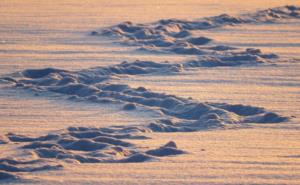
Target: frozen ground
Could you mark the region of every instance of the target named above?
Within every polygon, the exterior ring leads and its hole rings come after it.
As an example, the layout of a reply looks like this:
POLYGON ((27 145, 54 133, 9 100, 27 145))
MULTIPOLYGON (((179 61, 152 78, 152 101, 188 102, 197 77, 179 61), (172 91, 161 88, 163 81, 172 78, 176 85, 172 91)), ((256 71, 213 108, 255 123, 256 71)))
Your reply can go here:
MULTIPOLYGON (((264 1, 236 3, 232 1, 185 2, 175 1, 143 3, 136 1, 90 1, 86 3, 74 1, 40 3, 36 1, 23 3, 11 1, 0 2, 1 28, 0 61, 1 65, 0 74, 6 77, 0 91, 0 104, 1 114, 0 125, 1 141, 9 144, 0 144, 1 151, 0 172, 0 178, 18 178, 2 182, 20 183, 67 184, 208 184, 299 184, 300 178, 299 113, 300 103, 300 63, 300 20, 289 12, 293 17, 283 15, 273 23, 266 23, 262 16, 254 17, 256 11, 287 4, 300 5, 293 1, 264 1), (222 45, 238 48, 238 51, 213 53, 202 46, 204 42, 187 46, 198 49, 196 53, 179 53, 175 50, 157 47, 148 51, 140 51, 140 44, 123 45, 123 40, 91 34, 91 31, 106 29, 125 21, 147 25, 159 20, 173 18, 194 21, 204 17, 215 16, 226 13, 237 17, 242 14, 249 13, 238 25, 227 25, 211 29, 192 30, 192 34, 212 39, 207 45, 211 47, 222 45), (242 55, 244 60, 237 60, 241 66, 229 67, 217 67, 221 62, 214 60, 218 65, 204 65, 198 56, 204 48, 206 55, 215 56, 222 61, 227 57, 236 57, 242 55), (137 59, 141 61, 153 61, 154 63, 137 62, 139 68, 130 64, 137 59), (106 84, 126 84, 130 86, 110 86, 106 84), (37 71, 26 69, 57 68, 37 71), (279 58, 269 57, 269 53, 275 53, 279 58), (245 48, 256 48, 262 51, 249 50, 245 48), (7 160, 9 155, 17 160, 7 160), (125 60, 130 63, 118 65, 125 60)), ((143 47, 149 43, 139 40, 143 47)), ((175 39, 174 43, 180 42, 184 39, 175 39)))

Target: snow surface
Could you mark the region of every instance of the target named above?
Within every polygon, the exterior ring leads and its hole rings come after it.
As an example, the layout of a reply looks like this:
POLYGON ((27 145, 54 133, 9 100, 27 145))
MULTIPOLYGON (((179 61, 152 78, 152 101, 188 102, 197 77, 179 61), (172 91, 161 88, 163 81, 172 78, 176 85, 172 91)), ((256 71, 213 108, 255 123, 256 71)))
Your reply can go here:
POLYGON ((212 2, 193 2, 167 1, 163 3, 131 1, 90 1, 85 3, 73 1, 51 3, 34 1, 27 3, 4 1, 0 12, 3 18, 0 31, 3 36, 0 47, 1 77, 0 106, 1 110, 0 131, 0 180, 5 183, 60 184, 121 184, 299 184, 299 113, 300 30, 299 9, 296 2, 276 1, 237 4, 232 1, 212 2))

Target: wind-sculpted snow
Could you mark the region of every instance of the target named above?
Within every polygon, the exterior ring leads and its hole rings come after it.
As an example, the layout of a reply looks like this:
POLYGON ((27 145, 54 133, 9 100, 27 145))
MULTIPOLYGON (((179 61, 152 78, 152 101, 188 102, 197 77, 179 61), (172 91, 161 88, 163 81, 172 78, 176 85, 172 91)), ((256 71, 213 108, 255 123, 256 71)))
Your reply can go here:
POLYGON ((222 103, 202 103, 192 99, 188 99, 162 93, 153 92, 143 87, 133 88, 126 84, 112 83, 110 79, 115 79, 120 75, 130 76, 135 75, 162 75, 167 73, 175 74, 183 70, 200 66, 206 64, 199 61, 192 61, 181 64, 159 63, 144 61, 138 61, 131 63, 124 62, 118 65, 73 71, 52 68, 38 69, 30 69, 1 78, 1 82, 6 82, 16 88, 28 89, 38 94, 49 93, 58 93, 74 101, 84 101, 102 104, 113 103, 123 106, 123 111, 136 111, 140 108, 159 113, 163 117, 150 123, 142 123, 138 125, 124 126, 114 126, 103 128, 71 127, 66 130, 37 137, 32 137, 10 133, 0 138, 0 145, 13 145, 19 142, 20 149, 29 152, 33 156, 27 161, 19 159, 6 158, 0 159, 0 180, 21 179, 20 172, 32 172, 45 170, 62 169, 64 162, 89 163, 125 163, 155 161, 165 156, 184 154, 183 150, 178 149, 174 141, 155 149, 142 150, 129 140, 149 139, 146 134, 152 132, 189 132, 207 129, 217 129, 224 128, 229 125, 237 125, 247 123, 275 123, 285 121, 289 119, 261 108, 244 105, 234 105, 222 103))
MULTIPOLYGON (((201 103, 191 99, 180 98, 176 96, 153 92, 142 87, 136 88, 132 88, 126 85, 116 84, 111 84, 107 82, 97 82, 86 84, 80 84, 80 90, 74 90, 74 84, 69 88, 65 83, 63 91, 53 91, 63 95, 76 97, 72 99, 88 101, 93 97, 93 102, 104 103, 100 100, 104 98, 111 100, 106 102, 117 102, 124 105, 124 111, 132 111, 139 107, 143 107, 155 111, 159 111, 166 118, 157 120, 147 124, 124 126, 125 125, 99 128, 83 127, 70 127, 65 130, 37 137, 33 137, 9 133, 1 137, 6 142, 2 144, 12 145, 17 143, 20 149, 32 155, 30 159, 25 161, 22 159, 8 157, 0 159, 0 180, 18 180, 22 179, 19 173, 24 171, 28 173, 45 170, 55 170, 62 169, 65 163, 133 163, 153 161, 158 161, 161 157, 185 154, 186 152, 178 148, 175 142, 171 141, 161 147, 154 149, 143 148, 139 147, 131 141, 151 139, 145 134, 151 132, 188 132, 197 131, 205 129, 216 129, 223 128, 227 125, 249 123, 274 123, 286 121, 289 118, 280 116, 272 112, 268 112, 262 108, 243 105, 233 105, 222 103, 201 103), (85 88, 96 90, 87 94, 85 88)), ((47 81, 47 76, 56 76, 59 82, 61 77, 60 73, 75 78, 77 73, 53 69, 52 72, 45 75, 38 75, 40 79, 34 76, 34 80, 39 80, 39 84, 27 79, 13 79, 14 83, 24 83, 20 87, 25 87, 40 93, 52 91, 54 89, 61 89, 54 83, 42 83, 43 79, 47 81)), ((32 77, 27 70, 20 74, 32 77)), ((77 75, 77 83, 79 84, 80 80, 80 75, 77 75)), ((38 69, 33 72, 37 73, 38 69)))
MULTIPOLYGON (((131 22, 125 22, 109 28, 102 31, 104 35, 105 34, 116 36, 123 36, 134 39, 160 39, 162 35, 169 36, 173 38, 182 38, 187 37, 191 35, 189 31, 194 30, 202 30, 214 28, 223 26, 228 25, 233 25, 251 23, 264 23, 277 22, 286 19, 296 19, 300 18, 300 7, 294 6, 285 6, 263 10, 250 14, 245 14, 238 17, 231 16, 227 14, 223 14, 216 16, 204 18, 197 20, 193 21, 173 19, 160 20, 160 21, 149 24, 134 24, 131 22)), ((92 35, 98 35, 99 33, 93 30, 92 35)), ((210 40, 208 39, 204 44, 210 40)), ((199 44, 203 44, 202 42, 199 44)))
MULTIPOLYGON (((300 8, 295 6, 285 6, 259 11, 252 14, 246 14, 236 17, 224 14, 218 16, 210 17, 192 21, 173 19, 162 20, 148 24, 134 24, 131 22, 125 22, 105 29, 100 32, 94 31, 90 34, 95 36, 99 35, 112 36, 118 39, 119 42, 125 44, 139 46, 140 50, 157 52, 182 54, 183 55, 197 55, 201 61, 205 57, 209 57, 214 56, 221 60, 221 66, 226 65, 227 61, 231 63, 228 65, 241 65, 244 63, 239 60, 234 64, 235 59, 247 60, 251 57, 251 61, 256 61, 250 56, 244 56, 241 58, 236 52, 245 55, 249 54, 246 50, 225 45, 220 45, 211 38, 203 36, 196 35, 192 32, 199 30, 204 30, 222 27, 223 26, 229 25, 252 24, 277 22, 286 19, 296 19, 300 18, 300 8)), ((260 53, 254 57, 260 57, 260 59, 274 59, 278 57, 274 54, 264 54, 260 53)), ((220 66, 213 62, 212 64, 208 64, 207 66, 220 66)))
MULTIPOLYGON (((68 95, 73 95, 69 99, 78 99, 80 96, 87 100, 98 102, 120 102, 127 103, 123 108, 127 110, 132 110, 136 108, 136 104, 141 104, 145 106, 150 106, 159 105, 164 100, 160 98, 164 95, 151 92, 143 88, 133 89, 125 84, 114 84, 108 83, 110 79, 115 79, 120 76, 143 75, 156 75, 177 74, 183 71, 201 67, 220 66, 252 65, 265 62, 265 58, 271 58, 274 56, 262 54, 258 49, 247 49, 246 52, 237 52, 233 55, 231 54, 221 57, 205 57, 201 59, 188 61, 180 63, 172 63, 168 62, 158 63, 150 61, 145 61, 125 62, 116 65, 104 67, 96 67, 88 69, 84 69, 79 71, 69 71, 55 68, 35 69, 28 69, 18 73, 2 77, 0 81, 11 83, 20 88, 27 88, 39 92, 53 92, 68 95)), ((0 137, 0 143, 2 142, 0 137)))
MULTIPOLYGON (((158 113, 162 117, 149 123, 143 123, 136 125, 126 125, 97 128, 85 127, 72 127, 42 136, 34 137, 12 133, 0 136, 0 146, 17 146, 21 153, 19 157, 7 157, 0 159, 0 182, 22 179, 23 174, 47 170, 58 170, 63 168, 66 163, 133 163, 153 161, 158 161, 167 156, 174 156, 187 153, 177 147, 176 143, 172 141, 157 148, 139 147, 136 141, 151 139, 149 136, 151 132, 192 132, 210 129, 224 129, 228 126, 256 123, 277 123, 287 121, 289 118, 267 110, 263 108, 246 105, 235 105, 224 103, 218 103, 200 102, 196 100, 162 93, 157 93, 143 87, 133 88, 126 84, 118 83, 118 78, 124 78, 139 75, 172 75, 195 68, 202 67, 253 65, 272 62, 279 57, 274 54, 266 54, 255 48, 242 49, 224 45, 219 45, 213 39, 202 36, 195 36, 193 32, 199 30, 205 30, 230 25, 265 23, 280 21, 284 19, 300 18, 299 14, 300 8, 293 5, 259 11, 253 14, 246 14, 239 17, 233 17, 226 14, 194 21, 189 21, 173 19, 163 20, 150 24, 135 24, 127 22, 103 30, 100 34, 119 37, 121 43, 140 46, 141 50, 173 53, 187 55, 197 55, 198 59, 175 63, 166 62, 160 63, 149 61, 124 62, 117 65, 102 67, 97 67, 75 71, 54 68, 36 69, 29 69, 0 78, 0 82, 8 83, 14 88, 27 89, 37 94, 47 94, 52 93, 59 94, 70 101, 82 101, 87 103, 110 104, 119 104, 123 111, 137 111, 141 109, 158 113)), ((98 32, 92 32, 92 35, 98 35, 98 32)))
POLYGON ((51 170, 58 170, 64 167, 62 165, 50 160, 38 159, 34 159, 33 160, 34 156, 32 156, 32 159, 26 160, 22 159, 18 159, 11 157, 4 158, 0 158, 0 182, 4 181, 19 180, 20 180, 20 176, 17 174, 21 173, 28 172, 33 172, 51 170))
MULTIPOLYGON (((206 64, 198 61, 190 61, 182 64, 162 63, 158 63, 146 61, 136 61, 132 63, 123 62, 122 64, 106 67, 100 67, 76 71, 70 71, 52 68, 28 70, 2 78, 3 81, 7 81, 17 88, 21 88, 30 89, 37 93, 53 92, 61 94, 66 96, 72 100, 84 101, 98 103, 116 103, 122 105, 124 111, 133 111, 140 107, 146 109, 160 113, 167 120, 152 123, 142 129, 158 132, 181 131, 195 131, 212 127, 221 127, 225 124, 240 123, 269 123, 285 121, 288 118, 279 116, 275 113, 271 113, 261 108, 242 105, 237 105, 209 103, 202 103, 192 99, 188 99, 162 93, 155 93, 143 87, 133 88, 126 84, 115 83, 111 83, 110 79, 114 79, 120 75, 145 75, 164 74, 168 73, 175 74, 183 70, 205 65, 206 64)), ((41 139, 46 141, 53 138, 57 137, 55 134, 41 139)), ((16 141, 24 139, 15 137, 10 139, 16 141)), ((31 141, 29 137, 27 141, 31 141)))
POLYGON ((0 181, 10 180, 21 180, 20 172, 33 172, 47 170, 57 170, 62 169, 65 163, 134 163, 152 161, 156 161, 165 156, 172 156, 187 153, 182 150, 178 149, 176 143, 172 141, 156 149, 146 149, 142 150, 134 144, 128 141, 134 139, 148 139, 146 137, 137 132, 130 131, 130 129, 126 128, 111 127, 107 128, 70 127, 67 130, 56 133, 38 137, 31 137, 10 133, 6 135, 10 142, 21 144, 20 149, 24 149, 23 153, 30 159, 26 161, 20 158, 15 158, 9 157, 0 159, 0 181), (32 155, 28 157, 28 152, 32 155))
MULTIPOLYGON (((165 156, 176 155, 185 153, 184 151, 177 149, 176 144, 172 141, 156 149, 146 150, 139 150, 136 145, 122 139, 130 140, 143 139, 148 139, 137 132, 130 133, 127 129, 115 127, 101 128, 77 127, 69 127, 68 129, 58 134, 58 137, 53 137, 46 141, 41 138, 50 136, 49 135, 35 138, 16 135, 12 133, 8 134, 8 138, 15 137, 21 137, 24 139, 17 141, 25 144, 20 148, 30 150, 42 159, 54 159, 66 161, 72 161, 82 163, 112 163, 135 162, 141 162, 158 160, 157 156, 165 156), (29 142, 29 140, 34 139, 29 142)), ((7 161, 9 159, 3 159, 3 161, 7 161)), ((13 141, 15 140, 11 139, 9 140, 13 141)))

